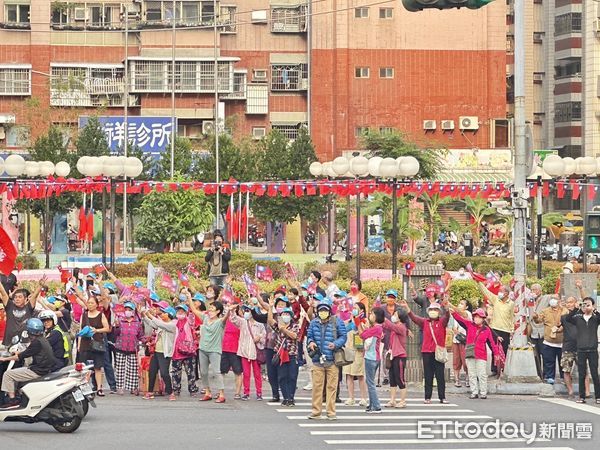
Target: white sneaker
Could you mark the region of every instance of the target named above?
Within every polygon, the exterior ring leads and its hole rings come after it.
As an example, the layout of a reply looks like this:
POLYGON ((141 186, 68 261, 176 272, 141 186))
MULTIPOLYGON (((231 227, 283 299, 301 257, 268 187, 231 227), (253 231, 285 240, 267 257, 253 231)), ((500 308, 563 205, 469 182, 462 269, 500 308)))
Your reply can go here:
POLYGON ((303 387, 303 390, 308 391, 312 390, 313 386, 312 387, 312 383, 309 383, 303 387))
POLYGON ((358 404, 360 404, 358 405, 364 407, 368 406, 368 401, 365 399, 361 399, 358 404))
POLYGON ((354 399, 347 399, 344 403, 345 405, 350 406, 354 406, 356 404, 354 399))

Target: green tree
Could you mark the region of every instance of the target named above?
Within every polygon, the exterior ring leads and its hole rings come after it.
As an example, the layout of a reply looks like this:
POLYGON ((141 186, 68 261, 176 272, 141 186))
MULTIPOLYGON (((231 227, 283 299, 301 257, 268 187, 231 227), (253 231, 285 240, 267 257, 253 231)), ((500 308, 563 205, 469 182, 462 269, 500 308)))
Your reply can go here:
MULTIPOLYGON (((179 190, 175 192, 171 191, 159 192, 154 191, 145 197, 137 211, 139 215, 139 222, 136 226, 135 233, 135 238, 140 245, 162 253, 171 244, 178 243, 193 235, 206 230, 210 227, 214 218, 211 204, 202 192, 179 190)), ((185 177, 179 176, 174 181, 184 181, 185 177)))
MULTIPOLYGON (((178 173, 188 179, 193 174, 196 157, 193 150, 191 141, 187 138, 178 136, 175 138, 174 161, 174 172, 178 173)), ((169 180, 171 177, 171 145, 170 143, 162 153, 160 159, 157 163, 155 176, 157 180, 169 180)))
POLYGON ((439 173, 443 166, 443 162, 442 158, 444 151, 439 149, 419 148, 417 144, 409 140, 405 134, 397 132, 391 133, 368 132, 362 139, 362 147, 370 152, 370 156, 375 156, 397 158, 403 156, 413 156, 420 162, 420 169, 416 178, 429 179, 433 179, 439 173))
POLYGON ((435 194, 431 195, 425 192, 421 196, 429 217, 428 232, 430 244, 434 245, 435 239, 438 235, 440 231, 442 223, 442 219, 439 213, 439 208, 452 202, 454 200, 450 197, 441 197, 440 194, 435 194))
POLYGON ((79 133, 76 140, 76 153, 71 153, 72 176, 77 177, 82 177, 83 175, 79 173, 75 167, 78 159, 83 156, 101 156, 110 154, 110 150, 106 136, 106 135, 97 117, 91 116, 86 125, 79 133))
POLYGON ((488 200, 480 196, 476 197, 467 197, 462 201, 467 211, 473 219, 473 226, 472 226, 474 241, 477 246, 480 246, 480 236, 479 229, 482 221, 488 216, 490 216, 496 213, 496 209, 488 206, 488 200))

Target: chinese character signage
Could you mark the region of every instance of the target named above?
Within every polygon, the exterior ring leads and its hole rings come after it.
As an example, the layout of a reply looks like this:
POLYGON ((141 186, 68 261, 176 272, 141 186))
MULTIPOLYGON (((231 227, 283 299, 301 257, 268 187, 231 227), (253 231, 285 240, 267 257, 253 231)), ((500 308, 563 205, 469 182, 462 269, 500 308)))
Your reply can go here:
MULTIPOLYGON (((146 153, 150 154, 156 158, 170 145, 170 141, 172 130, 172 126, 171 117, 146 117, 130 116, 127 121, 128 125, 128 140, 130 146, 136 146, 146 153)), ((124 118, 121 116, 100 116, 98 119, 106 135, 109 147, 112 152, 116 152, 122 148, 125 134, 124 127, 124 118)), ((88 121, 89 117, 83 116, 79 118, 79 128, 85 127, 88 121)))

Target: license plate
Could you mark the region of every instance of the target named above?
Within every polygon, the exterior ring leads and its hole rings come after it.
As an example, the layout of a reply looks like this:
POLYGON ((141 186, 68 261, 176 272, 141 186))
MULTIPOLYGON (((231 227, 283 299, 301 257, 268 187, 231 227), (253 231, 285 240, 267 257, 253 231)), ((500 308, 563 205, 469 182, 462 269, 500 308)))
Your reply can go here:
POLYGON ((93 394, 93 390, 91 386, 87 383, 80 386, 80 389, 84 396, 85 395, 89 395, 93 394))
POLYGON ((85 398, 83 393, 78 389, 79 390, 77 390, 73 392, 73 396, 76 401, 80 402, 84 401, 85 398))

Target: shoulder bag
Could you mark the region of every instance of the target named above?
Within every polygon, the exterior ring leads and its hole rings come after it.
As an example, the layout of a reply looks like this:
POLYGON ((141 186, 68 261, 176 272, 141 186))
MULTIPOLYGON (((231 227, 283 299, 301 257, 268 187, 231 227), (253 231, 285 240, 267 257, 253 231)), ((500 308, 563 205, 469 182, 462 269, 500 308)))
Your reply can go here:
POLYGON ((256 349, 256 360, 259 365, 264 365, 266 362, 266 353, 264 349, 259 349, 254 337, 253 334, 249 321, 246 321, 250 335, 252 339, 256 349))
MULTIPOLYGON (((103 337, 101 341, 97 340, 92 337, 91 339, 90 337, 91 343, 91 345, 90 350, 95 353, 103 353, 106 351, 106 347, 105 342, 103 337)), ((85 318, 87 323, 87 326, 90 326, 90 321, 88 313, 87 312, 83 314, 85 314, 85 318)))
POLYGON ((434 331, 431 321, 429 321, 429 326, 431 331, 432 337, 436 346, 435 351, 435 357, 436 361, 437 361, 444 364, 447 363, 448 359, 448 355, 447 350, 445 347, 438 345, 438 344, 434 331))
MULTIPOLYGON (((334 364, 338 367, 342 367, 353 363, 355 358, 355 351, 352 349, 344 346, 333 351, 334 360, 334 364)), ((337 340, 337 317, 333 316, 335 320, 333 324, 333 329, 334 341, 337 340)), ((333 322, 329 321, 328 324, 333 322)))

